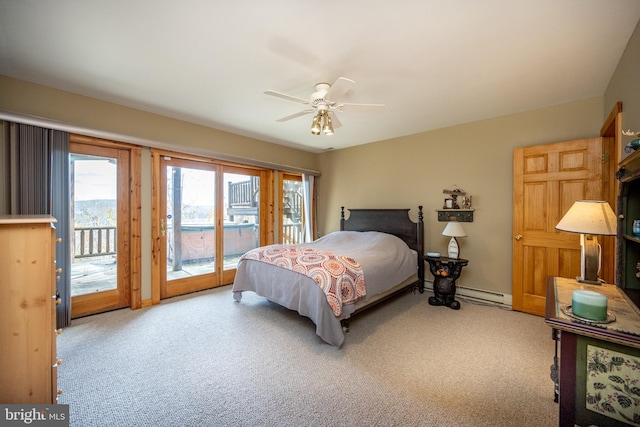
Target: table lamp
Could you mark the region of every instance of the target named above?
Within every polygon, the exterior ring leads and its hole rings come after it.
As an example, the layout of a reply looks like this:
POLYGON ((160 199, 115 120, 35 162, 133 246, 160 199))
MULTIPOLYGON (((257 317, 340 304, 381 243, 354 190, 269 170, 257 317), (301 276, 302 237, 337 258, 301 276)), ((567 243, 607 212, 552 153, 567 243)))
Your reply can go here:
POLYGON ((576 233, 580 233, 581 257, 581 276, 576 278, 579 282, 594 284, 600 284, 598 277, 601 261, 601 248, 598 243, 596 235, 615 235, 617 230, 617 218, 609 204, 605 201, 587 200, 577 200, 554 228, 558 230, 576 233))
POLYGON ((443 236, 451 237, 448 247, 448 258, 459 258, 459 246, 456 237, 466 237, 467 235, 461 223, 453 221, 448 223, 442 233, 443 236))

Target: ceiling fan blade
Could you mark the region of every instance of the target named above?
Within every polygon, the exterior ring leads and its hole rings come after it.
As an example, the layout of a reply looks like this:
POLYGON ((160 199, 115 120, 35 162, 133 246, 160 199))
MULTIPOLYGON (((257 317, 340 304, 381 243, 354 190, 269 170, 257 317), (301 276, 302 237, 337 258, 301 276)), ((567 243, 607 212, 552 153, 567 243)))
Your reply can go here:
POLYGON ((265 94, 277 97, 296 102, 304 104, 310 104, 309 100, 307 100, 293 96, 279 92, 271 90, 268 90, 264 92, 265 94))
POLYGON ((275 120, 278 122, 282 122, 290 120, 311 113, 312 113, 316 110, 310 109, 306 110, 304 110, 288 116, 275 120))
POLYGON ((344 104, 339 104, 334 108, 339 111, 364 112, 380 112, 384 110, 385 106, 384 104, 354 104, 346 103, 344 104))
POLYGON ((344 77, 339 77, 331 86, 328 91, 325 98, 335 102, 339 98, 345 94, 355 85, 355 81, 344 77))
POLYGON ((334 129, 336 129, 342 127, 342 124, 338 117, 338 116, 335 112, 331 111, 328 113, 331 115, 332 125, 334 129))

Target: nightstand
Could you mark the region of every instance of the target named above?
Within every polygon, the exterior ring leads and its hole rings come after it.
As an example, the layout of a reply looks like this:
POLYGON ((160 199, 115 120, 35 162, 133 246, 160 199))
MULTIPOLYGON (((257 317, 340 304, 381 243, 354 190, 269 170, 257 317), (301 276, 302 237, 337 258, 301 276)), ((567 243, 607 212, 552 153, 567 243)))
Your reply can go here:
POLYGON ((455 300, 456 286, 456 281, 459 277, 463 267, 467 265, 469 261, 465 259, 459 258, 438 257, 424 256, 425 260, 429 263, 431 273, 434 275, 434 296, 428 299, 429 304, 437 306, 444 305, 455 310, 460 309, 460 303, 455 300))

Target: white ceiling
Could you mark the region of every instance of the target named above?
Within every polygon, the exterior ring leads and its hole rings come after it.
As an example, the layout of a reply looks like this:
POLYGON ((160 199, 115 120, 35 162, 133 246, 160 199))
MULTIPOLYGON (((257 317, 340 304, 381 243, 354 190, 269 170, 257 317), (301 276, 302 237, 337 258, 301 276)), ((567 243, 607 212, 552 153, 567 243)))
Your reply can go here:
POLYGON ((398 0, 392 1, 332 0, 317 1, 299 0, 180 0, 0 0, 0 74, 260 139, 315 152, 352 146, 602 95, 640 17, 640 0, 398 0), (342 102, 386 104, 382 113, 342 112, 339 117, 343 125, 333 136, 310 135, 311 114, 281 124, 277 120, 307 107, 262 93, 269 89, 308 99, 318 82, 333 83, 340 75, 357 81, 354 89, 342 98, 342 102))

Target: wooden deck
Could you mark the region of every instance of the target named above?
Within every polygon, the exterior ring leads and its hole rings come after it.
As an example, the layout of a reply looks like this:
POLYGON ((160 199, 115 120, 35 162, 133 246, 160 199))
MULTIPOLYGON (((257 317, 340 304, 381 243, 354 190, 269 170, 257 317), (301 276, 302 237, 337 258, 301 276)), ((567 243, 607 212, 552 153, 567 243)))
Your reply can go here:
MULTIPOLYGON (((72 297, 90 293, 104 291, 116 288, 117 263, 114 256, 77 259, 72 263, 71 268, 72 297)), ((201 263, 184 264, 182 270, 178 271, 168 271, 167 276, 169 280, 209 273, 214 271, 212 262, 205 262, 201 263)), ((235 268, 240 256, 226 258, 224 262, 225 269, 231 269, 235 268)))

